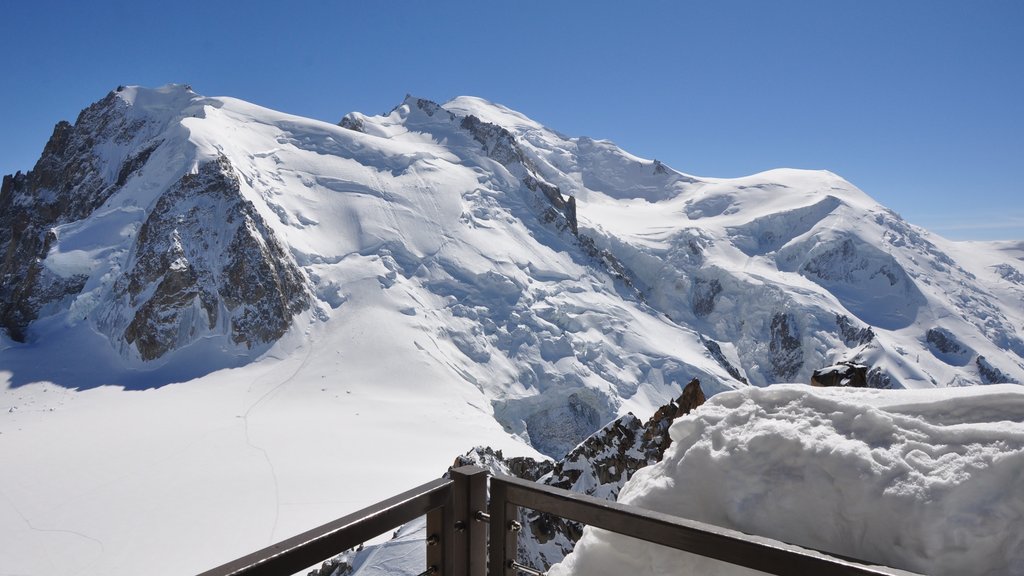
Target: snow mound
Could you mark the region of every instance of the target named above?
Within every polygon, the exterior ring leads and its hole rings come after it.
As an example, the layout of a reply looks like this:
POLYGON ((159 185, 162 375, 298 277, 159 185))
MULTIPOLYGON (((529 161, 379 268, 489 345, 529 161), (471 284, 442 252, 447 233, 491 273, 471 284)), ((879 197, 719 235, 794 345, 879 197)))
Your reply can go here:
MULTIPOLYGON (((899 391, 816 389, 799 385, 780 385, 765 389, 751 388, 717 395, 692 414, 676 421, 670 431, 673 441, 662 462, 639 471, 622 490, 618 502, 690 518, 870 562, 928 574, 1024 574, 1024 389, 1010 385, 965 389, 899 391)), ((553 576, 572 574, 750 574, 755 572, 588 527, 574 552, 549 572, 553 576)))

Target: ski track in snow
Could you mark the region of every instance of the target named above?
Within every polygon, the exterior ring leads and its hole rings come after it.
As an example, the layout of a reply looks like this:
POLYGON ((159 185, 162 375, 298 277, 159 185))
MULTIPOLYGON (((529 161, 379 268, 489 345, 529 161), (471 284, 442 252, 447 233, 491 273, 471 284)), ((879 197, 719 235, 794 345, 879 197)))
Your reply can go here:
MULTIPOLYGON (((1 490, 0 494, 11 508, 31 531, 39 533, 68 534, 92 543, 98 546, 98 553, 95 558, 100 558, 107 549, 101 540, 74 530, 38 528, 31 522, 11 499, 1 490)), ((47 561, 54 571, 59 571, 61 567, 55 566, 47 554, 47 561)), ((12 572, 0 572, 0 576, 21 576, 20 574, 12 572)), ((88 569, 89 565, 81 567, 82 571, 88 569)))
POLYGON ((243 415, 246 441, 247 445, 261 453, 269 469, 274 488, 274 517, 268 537, 268 543, 273 544, 280 516, 280 509, 281 505, 280 490, 277 472, 273 462, 267 450, 253 442, 250 432, 250 424, 249 419, 254 410, 293 381, 307 365, 312 355, 312 344, 305 344, 306 352, 301 364, 286 378, 262 395, 249 406, 243 415))

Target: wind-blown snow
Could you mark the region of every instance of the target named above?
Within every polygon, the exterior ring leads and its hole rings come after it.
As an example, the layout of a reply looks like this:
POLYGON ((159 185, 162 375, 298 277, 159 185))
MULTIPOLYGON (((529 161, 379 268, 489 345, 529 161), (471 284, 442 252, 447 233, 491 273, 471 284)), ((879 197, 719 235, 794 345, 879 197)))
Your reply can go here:
MULTIPOLYGON (((618 502, 681 516, 880 564, 928 574, 1024 575, 1024 391, 1015 386, 919 391, 878 391, 782 385, 764 389, 751 388, 720 394, 688 416, 678 419, 670 430, 673 441, 662 462, 637 472, 621 492, 618 502)), ((589 528, 573 553, 550 571, 551 576, 689 573, 700 574, 748 574, 747 570, 589 528)))

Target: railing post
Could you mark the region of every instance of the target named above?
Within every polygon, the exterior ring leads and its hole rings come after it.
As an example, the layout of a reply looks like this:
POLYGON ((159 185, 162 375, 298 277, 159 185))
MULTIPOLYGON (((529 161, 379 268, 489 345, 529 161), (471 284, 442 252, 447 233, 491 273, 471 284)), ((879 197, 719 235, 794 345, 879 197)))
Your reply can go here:
POLYGON ((444 528, 447 523, 446 518, 449 514, 452 499, 450 490, 444 506, 432 510, 427 513, 426 532, 427 537, 426 560, 427 573, 432 573, 438 576, 451 574, 444 563, 449 555, 445 554, 444 528))
POLYGON ((488 576, 501 576, 514 575, 515 571, 511 566, 511 562, 516 559, 518 539, 518 524, 515 520, 516 507, 508 502, 506 485, 499 478, 492 478, 490 485, 490 501, 489 512, 490 516, 488 576))
POLYGON ((450 567, 445 576, 486 576, 486 526, 482 514, 486 509, 487 487, 487 470, 474 466, 464 466, 451 470, 450 474, 453 481, 452 498, 450 507, 451 519, 447 522, 444 537, 446 554, 451 560, 445 564, 450 567))

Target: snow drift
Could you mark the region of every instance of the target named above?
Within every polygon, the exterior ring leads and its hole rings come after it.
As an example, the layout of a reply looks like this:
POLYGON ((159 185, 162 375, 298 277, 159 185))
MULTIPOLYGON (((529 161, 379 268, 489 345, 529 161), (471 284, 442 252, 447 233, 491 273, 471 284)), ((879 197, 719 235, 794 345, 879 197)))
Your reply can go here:
MULTIPOLYGON (((1015 386, 926 391, 888 391, 812 388, 796 384, 720 393, 690 415, 678 419, 669 430, 673 441, 662 462, 637 472, 620 493, 618 501, 876 563, 928 574, 1024 574, 1024 391, 1015 386)), ((573 553, 550 571, 551 576, 689 573, 698 574, 746 574, 750 571, 588 527, 573 553)))

